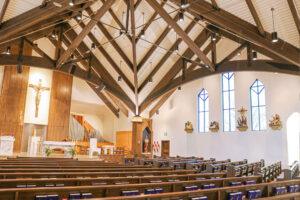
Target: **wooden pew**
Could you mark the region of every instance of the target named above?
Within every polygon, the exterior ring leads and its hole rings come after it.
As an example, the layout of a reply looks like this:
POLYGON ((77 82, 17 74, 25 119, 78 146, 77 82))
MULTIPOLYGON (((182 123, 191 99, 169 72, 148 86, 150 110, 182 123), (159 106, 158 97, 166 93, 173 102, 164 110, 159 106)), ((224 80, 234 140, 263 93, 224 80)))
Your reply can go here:
MULTIPOLYGON (((161 181, 162 182, 168 182, 168 180, 177 180, 184 181, 200 179, 214 179, 218 178, 219 181, 223 180, 225 181, 230 179, 225 179, 224 174, 216 173, 204 173, 202 174, 194 174, 172 175, 153 176, 123 177, 112 177, 90 178, 67 178, 45 179, 0 179, 0 188, 15 188, 19 185, 35 185, 38 187, 43 187, 47 185, 54 184, 54 185, 59 184, 64 184, 64 186, 73 186, 88 185, 92 185, 98 183, 105 183, 109 185, 111 184, 128 182, 130 184, 144 183, 157 182, 161 181)), ((257 177, 253 177, 249 178, 252 180, 252 178, 259 182, 262 180, 257 180, 259 176, 257 177)))
POLYGON ((227 176, 230 177, 247 176, 248 176, 259 173, 260 170, 263 166, 264 168, 264 163, 265 163, 263 159, 262 159, 258 162, 250 163, 242 165, 234 166, 228 166, 227 169, 227 176))
POLYGON ((284 176, 283 180, 290 180, 294 179, 299 176, 299 162, 297 161, 295 161, 290 167, 289 169, 285 169, 283 170, 284 174, 284 176))
POLYGON ((243 196, 246 195, 248 191, 253 190, 260 190, 262 193, 262 197, 271 197, 265 199, 284 199, 288 196, 287 199, 295 197, 296 200, 299 200, 299 193, 290 193, 292 194, 286 196, 282 195, 274 196, 274 187, 287 187, 292 185, 296 185, 300 186, 300 180, 291 180, 289 181, 284 181, 258 184, 230 187, 203 190, 189 191, 176 192, 157 194, 146 195, 126 196, 113 197, 99 198, 94 198, 90 200, 104 200, 108 199, 113 200, 150 200, 167 199, 165 200, 176 199, 189 200, 193 198, 200 197, 208 197, 208 199, 219 200, 228 200, 231 193, 241 192, 243 196))
MULTIPOLYGON (((162 171, 161 169, 158 171, 140 171, 118 172, 51 172, 53 173, 45 172, 36 172, 8 173, 0 173, 0 178, 5 179, 27 178, 66 178, 87 177, 116 177, 137 176, 143 176, 141 175, 147 176, 154 175, 152 176, 159 175, 164 175, 185 174, 195 174, 199 172, 196 170, 181 170, 173 171, 175 170, 167 171, 162 171)), ((223 177, 225 177, 227 173, 218 173, 220 174, 224 174, 223 177)))
POLYGON ((206 172, 210 173, 223 171, 227 169, 227 167, 232 166, 237 166, 245 164, 247 164, 247 159, 243 159, 245 160, 232 162, 227 162, 215 164, 207 164, 206 167, 206 172))
MULTIPOLYGON (((165 192, 170 194, 183 191, 185 187, 190 186, 197 186, 201 189, 203 185, 214 184, 220 191, 223 187, 228 188, 228 187, 232 181, 240 181, 253 180, 258 181, 260 177, 258 176, 256 177, 238 177, 227 179, 213 179, 203 180, 181 181, 175 182, 153 183, 130 184, 126 185, 112 185, 90 186, 61 187, 39 188, 10 188, 0 189, 0 196, 4 199, 34 199, 35 195, 51 194, 55 194, 59 195, 59 198, 68 198, 69 194, 76 193, 86 193, 88 192, 93 194, 93 197, 106 197, 121 196, 122 191, 133 190, 137 190, 141 193, 145 193, 147 189, 157 188, 161 188, 165 192)), ((208 191, 207 189, 202 191, 208 191)))

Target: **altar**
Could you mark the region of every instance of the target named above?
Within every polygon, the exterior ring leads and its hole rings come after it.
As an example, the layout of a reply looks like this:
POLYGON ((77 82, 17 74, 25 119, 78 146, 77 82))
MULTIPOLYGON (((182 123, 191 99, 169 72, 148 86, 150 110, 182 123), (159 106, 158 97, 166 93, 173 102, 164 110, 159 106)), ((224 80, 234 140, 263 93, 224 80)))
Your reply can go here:
POLYGON ((67 158, 72 158, 72 154, 68 151, 70 151, 70 148, 74 148, 75 144, 75 142, 65 142, 49 141, 44 141, 42 144, 41 151, 44 157, 46 157, 46 153, 45 152, 46 148, 49 148, 50 150, 57 149, 63 149, 64 151, 64 156, 67 158))
POLYGON ((0 139, 0 155, 12 156, 13 154, 13 150, 15 138, 12 136, 1 136, 0 139))

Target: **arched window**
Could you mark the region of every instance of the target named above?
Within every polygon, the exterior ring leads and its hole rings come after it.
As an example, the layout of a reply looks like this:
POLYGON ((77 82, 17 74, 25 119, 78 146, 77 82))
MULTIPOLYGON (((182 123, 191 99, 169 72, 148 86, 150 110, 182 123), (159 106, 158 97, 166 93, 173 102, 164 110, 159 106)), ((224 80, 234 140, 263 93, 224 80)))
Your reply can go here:
POLYGON ((204 89, 202 89, 198 95, 198 132, 208 132, 209 128, 209 99, 208 92, 204 89))
POLYGON ((222 74, 222 96, 223 116, 223 131, 235 131, 235 103, 234 84, 234 73, 232 72, 227 72, 222 74))
POLYGON ((252 130, 266 130, 266 113, 265 94, 265 88, 263 83, 256 79, 250 88, 250 95, 251 115, 251 122, 252 130))

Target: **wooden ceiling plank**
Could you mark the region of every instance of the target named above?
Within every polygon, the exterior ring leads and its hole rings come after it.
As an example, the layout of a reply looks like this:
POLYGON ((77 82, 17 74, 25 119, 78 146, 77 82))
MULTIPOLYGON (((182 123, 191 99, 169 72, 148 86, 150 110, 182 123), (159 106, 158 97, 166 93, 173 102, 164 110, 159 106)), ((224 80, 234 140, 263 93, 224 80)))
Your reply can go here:
MULTIPOLYGON (((139 87, 138 93, 139 92, 149 83, 150 78, 152 78, 156 73, 163 65, 167 60, 172 53, 172 52, 175 48, 177 46, 183 41, 181 40, 183 39, 179 38, 175 42, 162 58, 145 79, 139 87)), ((186 27, 185 31, 187 34, 193 29, 196 24, 194 20, 186 27)))
POLYGON ((140 113, 139 114, 138 104, 139 106, 138 99, 138 83, 137 66, 136 48, 136 43, 135 26, 135 21, 134 4, 134 0, 130 0, 130 13, 131 25, 132 43, 132 51, 133 59, 134 77, 134 89, 136 104, 136 113, 134 114, 139 115, 140 113))
POLYGON ((122 113, 127 117, 129 116, 129 113, 127 109, 118 99, 119 98, 117 98, 112 94, 108 92, 105 93, 111 98, 111 99, 119 108, 122 113))
POLYGON ((287 0, 288 3, 293 17, 295 24, 299 34, 300 36, 300 16, 297 10, 294 0, 287 0))
POLYGON ((6 12, 8 5, 10 0, 5 0, 5 1, 2 7, 0 14, 0 24, 1 24, 6 12))
MULTIPOLYGON (((102 23, 99 22, 95 24, 97 25, 97 26, 101 31, 107 39, 108 41, 109 39, 110 43, 122 58, 129 68, 133 71, 133 65, 129 58, 127 56, 121 48, 113 38, 108 31, 104 26, 102 23)), ((93 17, 93 13, 91 9, 91 8, 87 8, 86 10, 89 16, 93 17)))
MULTIPOLYGON (((299 48, 296 47, 280 39, 275 44, 271 40, 271 34, 266 32, 266 37, 261 37, 257 31, 256 26, 252 25, 252 24, 241 19, 222 9, 217 12, 211 12, 211 5, 205 1, 201 1, 201 3, 199 2, 194 3, 193 6, 189 6, 188 12, 189 12, 196 17, 200 15, 209 23, 215 24, 249 41, 250 42, 262 47, 263 48, 283 59, 291 63, 300 67, 299 56, 300 52, 299 48)), ((180 0, 172 0, 175 4, 180 5, 180 0)))
MULTIPOLYGON (((119 75, 121 76, 124 81, 128 86, 131 90, 133 93, 134 91, 134 87, 133 85, 127 77, 115 62, 111 57, 109 54, 100 44, 94 35, 90 32, 88 35, 88 36, 95 45, 103 55, 105 58, 119 75)), ((85 24, 81 21, 76 20, 77 24, 82 28, 86 27, 85 26, 85 24)))
MULTIPOLYGON (((153 102, 148 100, 151 95, 161 88, 165 87, 176 75, 182 68, 181 63, 181 59, 178 59, 173 65, 170 69, 159 82, 145 99, 140 106, 140 112, 142 112, 153 102)), ((194 41, 198 48, 202 48, 201 47, 209 37, 210 35, 205 28, 198 36, 194 41)), ((194 54, 194 52, 190 49, 188 48, 183 54, 183 56, 187 58, 191 58, 194 54)))
POLYGON ((189 47, 204 63, 204 64, 208 66, 211 71, 214 71, 214 67, 212 63, 207 57, 193 41, 181 28, 170 16, 156 1, 150 0, 146 0, 151 7, 158 12, 161 17, 171 26, 174 30, 183 40, 189 47))
POLYGON ((111 111, 118 119, 119 117, 119 113, 118 111, 106 96, 91 84, 87 82, 90 87, 97 95, 104 103, 111 111))
POLYGON ((169 92, 163 95, 162 97, 157 103, 151 110, 149 113, 149 117, 152 118, 152 117, 160 108, 168 99, 176 90, 177 89, 174 89, 169 92))
POLYGON ((252 0, 246 0, 247 5, 255 22, 257 26, 258 32, 259 30, 260 35, 265 36, 265 32, 263 26, 254 6, 252 0))
MULTIPOLYGON (((153 14, 146 23, 141 30, 136 39, 136 43, 138 43, 139 39, 141 38, 142 30, 146 33, 147 30, 152 23, 154 19, 155 19, 158 14, 155 10, 155 12, 153 14)), ((161 4, 162 7, 165 5, 166 1, 163 1, 161 4)))
POLYGON ((57 68, 61 67, 62 64, 69 58, 71 54, 78 46, 83 40, 85 37, 97 23, 111 6, 112 6, 115 0, 110 0, 103 4, 102 6, 93 17, 93 20, 90 20, 88 24, 85 27, 79 34, 72 42, 72 43, 64 53, 65 54, 62 54, 57 62, 57 68))
MULTIPOLYGON (((168 34, 170 31, 172 29, 168 27, 170 26, 167 26, 164 31, 160 34, 159 38, 158 38, 147 52, 140 62, 137 66, 137 70, 139 71, 143 66, 146 62, 151 56, 155 50, 156 50, 158 46, 164 39, 168 34)), ((176 20, 178 18, 178 14, 172 19, 176 20)))
POLYGON ((247 42, 245 42, 243 43, 234 50, 221 61, 216 65, 216 69, 220 64, 221 66, 224 62, 228 62, 229 61, 236 56, 237 56, 238 53, 242 53, 240 52, 247 46, 247 42))

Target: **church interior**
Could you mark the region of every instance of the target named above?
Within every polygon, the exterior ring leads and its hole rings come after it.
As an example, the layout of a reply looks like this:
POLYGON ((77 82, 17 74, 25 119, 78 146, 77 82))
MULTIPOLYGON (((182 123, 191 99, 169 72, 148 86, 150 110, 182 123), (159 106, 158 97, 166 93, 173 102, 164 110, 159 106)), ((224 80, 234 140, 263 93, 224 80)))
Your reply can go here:
POLYGON ((159 200, 215 200, 270 199, 300 200, 300 0, 90 0, 0 0, 0 200, 29 200, 108 199, 159 200))

